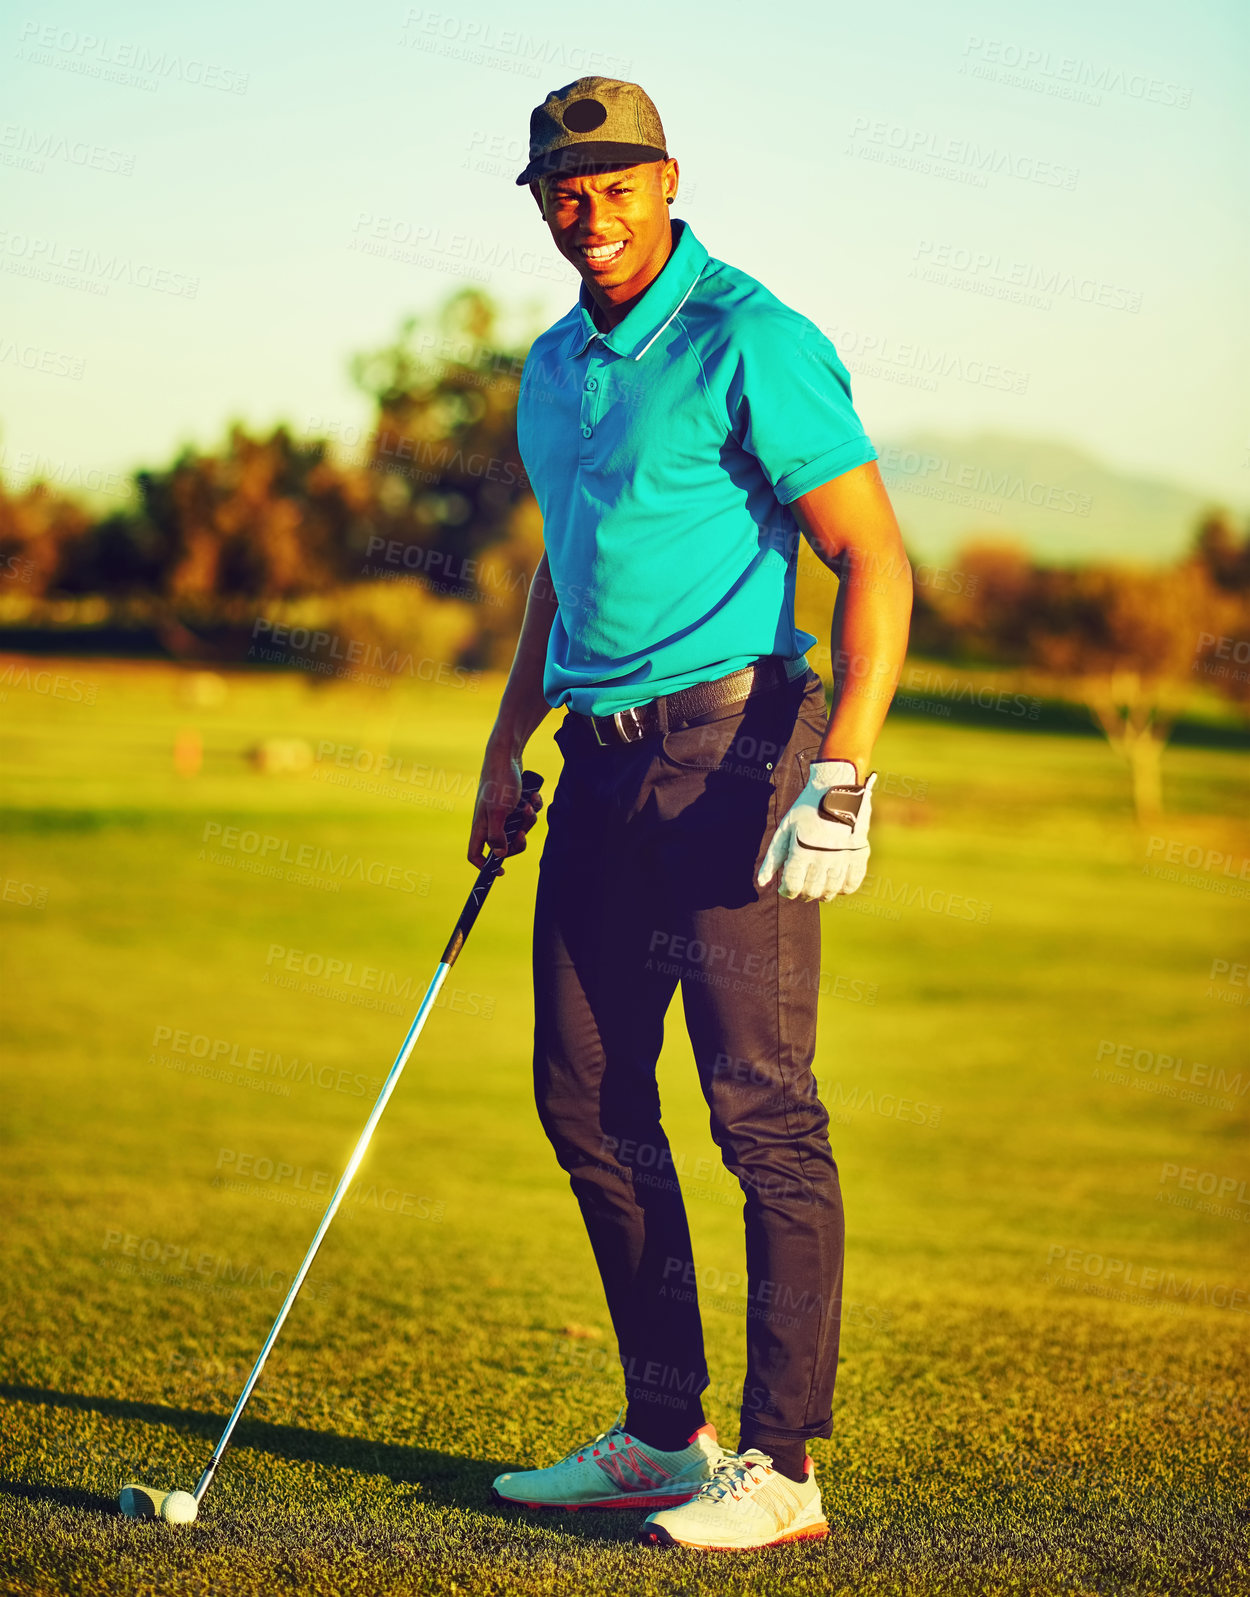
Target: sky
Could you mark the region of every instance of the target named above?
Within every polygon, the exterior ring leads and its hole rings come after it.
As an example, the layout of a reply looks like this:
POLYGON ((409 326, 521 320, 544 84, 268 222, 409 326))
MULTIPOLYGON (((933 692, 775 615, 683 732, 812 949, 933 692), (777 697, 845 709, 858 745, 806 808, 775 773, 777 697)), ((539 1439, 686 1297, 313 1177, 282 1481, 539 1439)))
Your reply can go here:
POLYGON ((525 163, 529 113, 550 92, 589 72, 639 81, 657 104, 682 178, 675 210, 716 257, 750 273, 828 332, 851 372, 856 408, 874 442, 926 431, 959 436, 989 431, 1071 443, 1119 470, 1186 484, 1237 508, 1250 504, 1247 161, 1247 12, 1237 1, 982 4, 892 0, 877 4, 691 5, 644 0, 611 16, 580 4, 442 0, 442 9, 372 0, 330 9, 278 0, 182 8, 117 0, 107 10, 67 0, 25 0, 0 25, 0 472, 13 484, 37 474, 66 487, 118 497, 135 467, 166 464, 183 444, 214 448, 231 420, 358 441, 372 414, 347 373, 352 354, 388 343, 406 314, 430 311, 467 280, 486 288, 517 332, 548 326, 575 301, 577 282, 516 175, 525 163))

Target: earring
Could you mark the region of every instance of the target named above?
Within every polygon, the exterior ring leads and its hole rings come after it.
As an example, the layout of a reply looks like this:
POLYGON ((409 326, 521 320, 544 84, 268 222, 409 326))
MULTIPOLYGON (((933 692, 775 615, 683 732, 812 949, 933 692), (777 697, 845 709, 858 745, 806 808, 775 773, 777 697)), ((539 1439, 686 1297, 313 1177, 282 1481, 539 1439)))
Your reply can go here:
POLYGON ((666 197, 666 203, 670 205, 674 204, 674 197, 666 197))

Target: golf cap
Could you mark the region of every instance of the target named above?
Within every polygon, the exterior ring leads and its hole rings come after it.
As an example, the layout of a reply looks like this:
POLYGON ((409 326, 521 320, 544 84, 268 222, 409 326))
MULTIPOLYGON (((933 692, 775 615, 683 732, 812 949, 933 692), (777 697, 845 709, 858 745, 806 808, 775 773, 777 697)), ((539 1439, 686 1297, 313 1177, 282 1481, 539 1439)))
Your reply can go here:
POLYGON ((667 159, 666 141, 659 114, 649 96, 635 83, 598 76, 586 76, 549 94, 544 103, 533 110, 530 121, 529 162, 516 181, 519 187, 553 172, 584 172, 596 166, 631 166, 667 159))

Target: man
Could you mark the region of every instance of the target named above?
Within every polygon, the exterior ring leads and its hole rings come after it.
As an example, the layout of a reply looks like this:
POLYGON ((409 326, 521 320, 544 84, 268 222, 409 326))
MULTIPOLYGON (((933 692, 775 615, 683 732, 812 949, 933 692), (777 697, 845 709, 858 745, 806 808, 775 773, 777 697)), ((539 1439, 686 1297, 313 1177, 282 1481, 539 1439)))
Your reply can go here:
MULTIPOLYGON (((686 223, 670 216, 680 177, 654 104, 636 84, 588 76, 552 93, 531 117, 528 183, 556 247, 582 277, 578 305, 536 341, 525 364, 518 405, 518 442, 544 518, 545 553, 534 576, 516 656, 486 750, 468 857, 507 851, 502 824, 519 791, 524 745, 552 707, 567 708, 556 738, 564 757, 540 866, 534 927, 535 1091, 541 1121, 581 1207, 618 1341, 628 1401, 624 1419, 548 1468, 500 1475, 495 1498, 523 1507, 651 1507, 641 1539, 712 1548, 758 1547, 828 1532, 806 1443, 831 1434, 842 1284, 843 1217, 838 1178, 812 1070, 820 960, 820 902, 857 890, 867 869, 872 749, 905 657, 912 579, 871 446, 851 406, 848 376, 827 338, 750 276, 710 257, 686 223), (708 1385, 689 1231, 661 1116, 655 1073, 666 1011, 678 984, 713 1135, 745 1195, 748 1364, 737 1450, 721 1447, 699 1398, 708 1385), (804 654, 817 640, 793 625, 794 583, 800 534, 841 576, 832 625, 833 713, 804 654)), ((794 247, 821 246, 798 228, 794 247)))

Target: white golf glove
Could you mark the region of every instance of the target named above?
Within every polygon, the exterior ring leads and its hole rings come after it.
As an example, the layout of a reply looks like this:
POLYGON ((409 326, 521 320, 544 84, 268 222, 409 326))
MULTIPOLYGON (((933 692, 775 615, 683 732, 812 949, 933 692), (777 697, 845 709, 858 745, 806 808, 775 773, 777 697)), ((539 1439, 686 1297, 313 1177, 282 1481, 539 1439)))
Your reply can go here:
POLYGON ((871 792, 877 778, 874 771, 860 787, 854 764, 840 759, 812 762, 807 785, 779 823, 757 876, 757 885, 764 888, 780 870, 779 894, 788 898, 829 901, 842 894, 854 894, 865 878, 870 851, 867 835, 871 811, 871 792))

